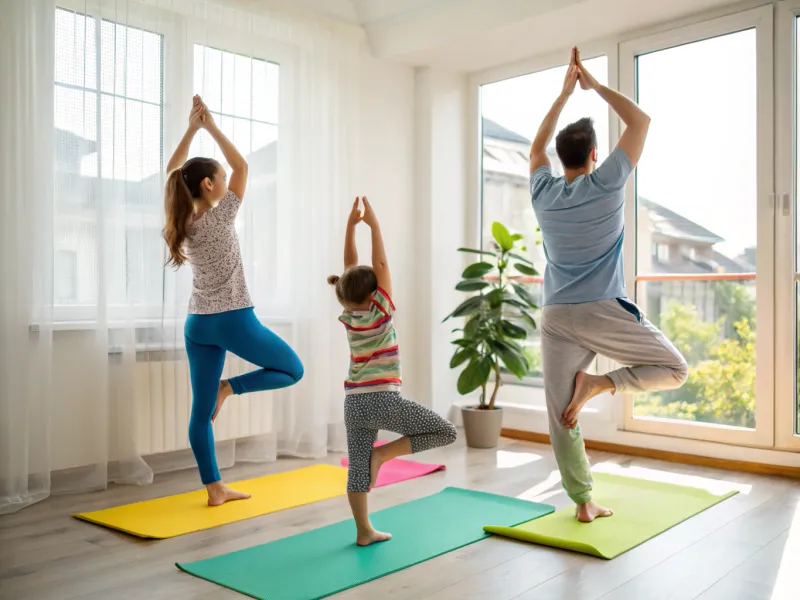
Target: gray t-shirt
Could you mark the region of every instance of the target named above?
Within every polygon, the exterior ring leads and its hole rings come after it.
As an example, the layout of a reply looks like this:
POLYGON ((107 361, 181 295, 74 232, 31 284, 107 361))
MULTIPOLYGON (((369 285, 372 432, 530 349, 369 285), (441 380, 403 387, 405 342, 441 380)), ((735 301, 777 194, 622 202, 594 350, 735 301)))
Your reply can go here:
POLYGON ((569 184, 563 177, 554 177, 549 167, 541 167, 531 174, 530 187, 533 206, 542 235, 545 254, 547 261, 544 280, 544 304, 575 304, 605 299, 626 297, 622 255, 624 228, 624 188, 632 169, 631 161, 623 149, 617 148, 592 174, 579 176, 569 184))
POLYGON ((214 314, 253 306, 247 288, 239 244, 234 223, 241 202, 233 192, 228 190, 222 200, 213 208, 204 213, 200 218, 189 225, 185 251, 193 272, 193 286, 188 309, 188 314, 214 314))

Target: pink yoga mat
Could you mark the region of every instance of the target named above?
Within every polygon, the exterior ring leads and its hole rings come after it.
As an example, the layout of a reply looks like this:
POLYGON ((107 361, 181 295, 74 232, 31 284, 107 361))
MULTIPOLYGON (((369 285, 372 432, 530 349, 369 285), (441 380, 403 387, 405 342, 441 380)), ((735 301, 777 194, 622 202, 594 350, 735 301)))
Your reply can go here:
MULTIPOLYGON (((395 458, 383 464, 379 473, 375 488, 400 482, 419 477, 438 471, 445 469, 445 465, 424 463, 397 458, 395 458)), ((348 458, 342 458, 341 465, 348 468, 349 462, 348 458)), ((389 442, 385 441, 376 441, 375 446, 383 445, 389 442)))

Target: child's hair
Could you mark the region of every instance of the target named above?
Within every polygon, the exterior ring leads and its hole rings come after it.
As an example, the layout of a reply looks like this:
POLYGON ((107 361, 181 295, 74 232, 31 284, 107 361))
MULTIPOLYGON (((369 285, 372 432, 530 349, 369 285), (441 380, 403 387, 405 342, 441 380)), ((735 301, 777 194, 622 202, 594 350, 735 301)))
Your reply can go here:
POLYGON ((181 167, 171 172, 168 177, 165 188, 165 207, 166 217, 163 236, 167 244, 170 257, 167 263, 177 267, 183 265, 188 259, 183 250, 183 245, 188 235, 187 230, 190 218, 194 210, 193 199, 202 197, 201 184, 207 177, 213 181, 220 164, 214 159, 198 157, 189 160, 181 167))
POLYGON ((377 276, 371 266, 357 266, 346 270, 342 276, 334 275, 329 276, 327 280, 329 284, 335 287, 336 295, 341 304, 359 305, 364 303, 377 290, 378 286, 377 276))

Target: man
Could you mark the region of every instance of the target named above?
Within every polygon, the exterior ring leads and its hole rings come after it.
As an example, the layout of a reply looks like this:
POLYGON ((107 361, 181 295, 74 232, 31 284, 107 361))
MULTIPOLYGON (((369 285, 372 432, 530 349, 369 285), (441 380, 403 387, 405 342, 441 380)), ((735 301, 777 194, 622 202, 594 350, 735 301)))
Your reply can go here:
POLYGON ((541 230, 547 263, 544 281, 544 305, 542 323, 543 372, 551 441, 566 492, 577 505, 576 518, 583 522, 613 515, 612 511, 591 501, 592 479, 578 422, 578 413, 589 399, 604 392, 616 394, 680 388, 688 374, 687 364, 678 351, 627 297, 623 274, 622 252, 624 228, 624 188, 641 155, 651 119, 631 100, 601 84, 582 65, 578 51, 574 47, 562 91, 543 121, 530 150, 530 186, 533 206, 541 230), (613 152, 596 170, 597 140, 591 119, 583 119, 564 128, 556 138, 556 150, 564 168, 564 177, 553 177, 546 151, 561 112, 579 81, 583 90, 593 90, 610 105, 627 127, 613 152), (627 366, 604 375, 589 375, 585 371, 599 353, 627 366))

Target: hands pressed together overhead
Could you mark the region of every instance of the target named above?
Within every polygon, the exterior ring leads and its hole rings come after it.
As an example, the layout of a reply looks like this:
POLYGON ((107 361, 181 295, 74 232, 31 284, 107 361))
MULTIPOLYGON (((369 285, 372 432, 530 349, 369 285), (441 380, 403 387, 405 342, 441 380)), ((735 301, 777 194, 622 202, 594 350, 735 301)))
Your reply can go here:
POLYGON ((214 125, 215 123, 212 115, 199 95, 194 96, 189 118, 190 126, 198 130, 202 128, 208 128, 214 125))
POLYGON ((348 226, 354 226, 361 222, 365 223, 372 228, 378 225, 377 218, 369 202, 365 196, 361 197, 356 197, 351 210, 348 220, 348 226), (362 214, 359 205, 359 201, 363 202, 364 209, 362 214))
POLYGON ((581 61, 579 52, 577 47, 572 47, 571 56, 564 82, 563 93, 566 97, 572 94, 578 82, 583 90, 587 90, 596 89, 599 84, 595 78, 586 70, 581 61))

